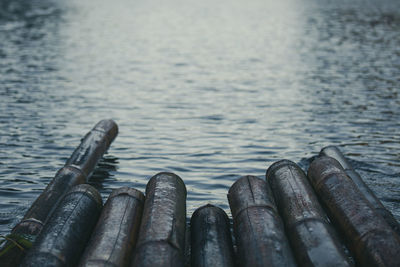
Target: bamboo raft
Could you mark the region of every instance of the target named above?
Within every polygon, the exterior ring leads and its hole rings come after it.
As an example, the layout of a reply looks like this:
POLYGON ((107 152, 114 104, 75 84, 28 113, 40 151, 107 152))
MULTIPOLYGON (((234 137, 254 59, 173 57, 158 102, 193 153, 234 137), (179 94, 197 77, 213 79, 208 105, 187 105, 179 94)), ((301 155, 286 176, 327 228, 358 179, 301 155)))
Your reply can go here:
POLYGON ((288 160, 279 161, 271 165, 266 172, 265 180, 254 176, 242 176, 229 189, 228 198, 233 220, 219 207, 208 205, 198 208, 187 224, 186 211, 186 188, 182 179, 175 174, 165 172, 154 175, 148 182, 145 194, 133 188, 124 187, 112 191, 104 205, 98 191, 86 183, 98 162, 118 134, 118 126, 111 120, 103 120, 98 123, 85 137, 66 163, 56 174, 54 178, 26 213, 22 221, 15 226, 0 249, 0 266, 232 266, 400 266, 400 225, 358 175, 337 147, 331 146, 322 149, 319 156, 311 163, 307 175, 298 165, 288 160), (233 235, 230 229, 233 221, 233 235))

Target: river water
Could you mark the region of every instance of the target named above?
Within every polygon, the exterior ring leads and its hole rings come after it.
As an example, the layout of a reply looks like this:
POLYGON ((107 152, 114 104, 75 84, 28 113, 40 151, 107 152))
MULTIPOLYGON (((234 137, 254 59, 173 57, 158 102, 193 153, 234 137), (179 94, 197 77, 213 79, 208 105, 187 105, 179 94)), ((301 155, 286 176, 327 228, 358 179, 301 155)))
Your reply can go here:
POLYGON ((114 187, 133 186, 143 191, 149 178, 160 171, 172 171, 185 181, 188 192, 188 217, 199 206, 208 203, 216 204, 229 212, 226 194, 233 182, 242 175, 255 175, 263 178, 269 165, 286 157, 306 169, 311 158, 325 145, 338 145, 387 208, 400 220, 400 1, 396 0, 273 0, 221 0, 217 1, 173 0, 79 0, 63 1, 41 0, 2 0, 0 4, 0 233, 5 234, 16 223, 65 162, 86 132, 103 118, 113 118, 121 131, 90 181, 106 197, 114 187))

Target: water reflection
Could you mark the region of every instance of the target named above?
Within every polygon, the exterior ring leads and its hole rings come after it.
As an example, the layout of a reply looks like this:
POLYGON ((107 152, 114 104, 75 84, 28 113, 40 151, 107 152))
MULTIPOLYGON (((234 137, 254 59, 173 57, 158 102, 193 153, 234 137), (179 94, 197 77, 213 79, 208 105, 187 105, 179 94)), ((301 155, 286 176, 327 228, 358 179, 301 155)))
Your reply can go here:
POLYGON ((106 155, 101 159, 89 180, 89 184, 90 184, 100 191, 106 194, 107 194, 111 193, 111 189, 116 187, 115 186, 116 179, 112 176, 115 176, 111 173, 117 171, 118 159, 112 156, 106 155), (106 187, 107 191, 102 190, 106 187))

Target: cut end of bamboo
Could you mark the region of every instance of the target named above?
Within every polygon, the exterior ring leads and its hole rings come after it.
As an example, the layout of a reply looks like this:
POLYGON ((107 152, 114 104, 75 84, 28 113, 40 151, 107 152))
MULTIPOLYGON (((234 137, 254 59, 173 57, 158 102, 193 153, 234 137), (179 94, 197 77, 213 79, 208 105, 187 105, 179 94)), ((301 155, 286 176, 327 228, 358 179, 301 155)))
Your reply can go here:
POLYGON ((285 159, 278 161, 272 164, 267 170, 266 175, 266 179, 267 181, 271 179, 269 178, 274 175, 276 171, 277 172, 280 169, 288 166, 292 166, 297 167, 297 165, 292 161, 285 159))
POLYGON ((255 176, 248 175, 240 178, 231 186, 228 192, 228 199, 231 209, 233 218, 244 210, 250 207, 254 207, 261 206, 269 207, 275 211, 275 203, 271 191, 269 187, 265 181, 255 176))
POLYGON ((187 190, 185 184, 181 178, 177 175, 173 173, 169 172, 161 172, 151 177, 146 187, 146 195, 150 192, 155 185, 155 184, 160 183, 164 186, 168 185, 173 186, 177 188, 178 191, 183 190, 185 197, 187 196, 187 190))
POLYGON ((144 194, 140 191, 136 189, 128 187, 122 187, 112 191, 108 199, 114 198, 114 197, 122 195, 127 195, 134 198, 143 203, 145 199, 145 198, 144 194))
POLYGON ((118 134, 119 130, 117 123, 114 120, 110 119, 106 119, 98 122, 93 129, 94 130, 100 131, 107 134, 108 140, 108 145, 110 145, 118 134))

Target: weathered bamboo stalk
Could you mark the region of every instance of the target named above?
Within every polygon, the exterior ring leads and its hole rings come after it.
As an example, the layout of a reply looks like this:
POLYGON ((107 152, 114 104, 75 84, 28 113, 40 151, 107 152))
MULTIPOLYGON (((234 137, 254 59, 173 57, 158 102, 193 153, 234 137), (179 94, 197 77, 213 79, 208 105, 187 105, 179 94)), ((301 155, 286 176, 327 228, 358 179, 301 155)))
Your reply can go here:
POLYGON ((212 205, 207 205, 197 209, 193 214, 191 218, 191 266, 194 267, 219 266, 223 267, 234 266, 234 254, 230 230, 228 217, 222 209, 212 205))
MULTIPOLYGON (((48 185, 26 213, 22 221, 13 228, 12 234, 33 242, 61 198, 67 192, 75 185, 80 184, 85 182, 93 171, 97 163, 115 138, 118 132, 118 126, 113 120, 102 120, 94 126, 94 128, 84 137, 63 168, 56 173, 55 177, 48 185)), ((0 248, 0 265, 13 267, 18 265, 24 254, 27 247, 23 250, 19 249, 13 242, 7 242, 0 248)))
POLYGON ((327 208, 332 219, 339 227, 344 234, 348 241, 355 257, 357 264, 361 266, 399 266, 400 260, 400 239, 394 231, 378 213, 371 207, 369 202, 361 193, 355 184, 346 174, 339 162, 332 158, 323 156, 316 159, 311 163, 308 172, 309 179, 315 190, 327 208))
POLYGON ((143 209, 144 197, 143 193, 135 189, 124 187, 115 190, 111 193, 103 209, 95 229, 80 261, 79 266, 91 266, 95 267, 100 266, 107 266, 111 267, 118 266, 122 267, 129 266, 130 261, 137 239, 143 209))
POLYGON ((83 139, 80 145, 76 149, 66 163, 66 166, 71 166, 76 168, 80 170, 86 177, 90 177, 96 165, 108 148, 118 133, 118 127, 116 123, 112 120, 103 120, 98 123, 95 126, 83 139))
POLYGON ((69 166, 65 166, 58 171, 53 179, 47 186, 42 193, 36 200, 29 209, 24 216, 24 220, 33 218, 44 223, 56 205, 55 205, 65 193, 75 185, 81 184, 86 182, 86 176, 79 170, 73 167, 69 166))
POLYGON ((304 173, 299 166, 292 162, 287 160, 283 160, 275 163, 269 167, 266 174, 266 178, 270 185, 279 211, 283 219, 288 236, 298 263, 301 266, 329 266, 333 267, 340 266, 351 266, 348 259, 345 254, 337 236, 329 222, 324 211, 320 205, 316 196, 304 173))
POLYGON ((276 209, 271 190, 266 182, 254 176, 244 176, 235 182, 229 190, 228 198, 232 214, 238 254, 238 259, 240 266, 296 266, 288 241, 285 235, 283 224, 276 209))
POLYGON ((74 186, 64 197, 60 202, 36 239, 34 244, 21 263, 20 267, 35 267, 39 266, 43 267, 72 266, 76 266, 100 214, 102 206, 102 200, 100 194, 92 186, 85 184, 74 186))
POLYGON ((167 173, 163 172, 156 175, 151 178, 146 187, 146 196, 141 224, 133 261, 131 266, 156 266, 184 266, 186 215, 186 187, 180 177, 172 173, 167 173))
POLYGON ((339 149, 335 146, 329 146, 321 149, 320 155, 328 156, 333 158, 337 160, 341 165, 344 169, 346 173, 353 181, 361 192, 370 203, 377 213, 379 213, 400 237, 400 225, 391 212, 387 210, 374 193, 365 183, 362 179, 360 175, 353 169, 351 165, 346 159, 339 149))
POLYGON ((32 205, 25 215, 23 219, 33 218, 42 222, 45 223, 46 219, 51 213, 52 208, 54 208, 56 202, 70 189, 75 185, 83 183, 87 181, 94 169, 97 163, 109 147, 111 143, 115 138, 118 132, 118 126, 113 120, 102 120, 94 126, 92 130, 87 133, 66 163, 64 167, 58 171, 55 177, 36 200, 32 205))

